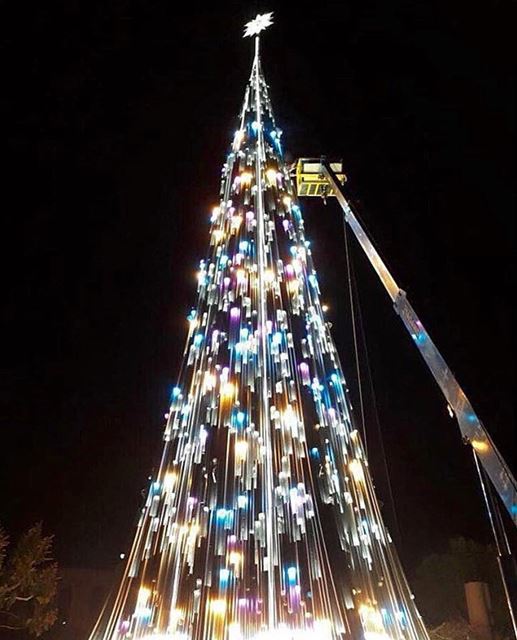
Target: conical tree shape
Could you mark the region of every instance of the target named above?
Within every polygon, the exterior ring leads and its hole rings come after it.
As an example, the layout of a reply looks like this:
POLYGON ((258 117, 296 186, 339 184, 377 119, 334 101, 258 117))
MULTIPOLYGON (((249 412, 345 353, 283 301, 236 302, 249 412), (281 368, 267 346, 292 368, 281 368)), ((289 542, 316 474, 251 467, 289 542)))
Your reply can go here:
POLYGON ((255 57, 235 137, 222 172, 220 203, 212 212, 209 254, 199 268, 197 305, 188 316, 190 325, 179 384, 174 388, 164 436, 165 443, 159 471, 151 484, 119 591, 92 634, 94 640, 150 639, 198 640, 305 639, 334 640, 346 638, 373 640, 428 638, 381 517, 361 439, 353 423, 342 368, 321 306, 318 282, 295 189, 283 159, 280 130, 276 127, 260 61, 257 37, 255 57), (332 567, 320 518, 323 513, 334 526, 342 549, 332 551, 332 567))

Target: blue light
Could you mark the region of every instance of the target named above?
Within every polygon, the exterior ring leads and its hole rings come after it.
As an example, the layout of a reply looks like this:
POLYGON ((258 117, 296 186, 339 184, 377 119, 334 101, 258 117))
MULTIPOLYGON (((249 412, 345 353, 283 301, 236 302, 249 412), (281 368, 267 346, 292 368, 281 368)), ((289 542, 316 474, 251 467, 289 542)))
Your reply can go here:
POLYGON ((400 622, 403 628, 407 627, 407 620, 405 612, 401 610, 400 610, 396 612, 396 616, 400 622))
POLYGON ((425 331, 421 331, 417 334, 413 333, 411 333, 412 338, 418 343, 421 344, 426 341, 427 336, 426 335, 425 331))
POLYGON ((239 250, 244 253, 248 251, 249 246, 249 242, 245 240, 244 240, 239 243, 239 250))
POLYGON ((219 508, 216 512, 217 525, 226 529, 231 528, 233 520, 233 515, 234 513, 232 509, 219 508))
POLYGON ((219 577, 220 583, 222 586, 226 586, 228 582, 230 577, 230 573, 229 569, 224 568, 226 569, 222 569, 221 568, 219 577))
POLYGON ((242 426, 244 424, 246 415, 245 414, 244 412, 240 411, 238 411, 236 417, 237 423, 242 426))
POLYGON ((171 397, 174 399, 178 398, 181 394, 181 390, 179 387, 175 386, 172 391, 171 397))
POLYGON ((280 154, 281 152, 281 144, 280 140, 281 132, 280 130, 272 130, 269 134, 277 148, 279 152, 280 154))
POLYGON ((194 339, 193 343, 195 347, 200 347, 203 341, 203 335, 201 334, 196 334, 196 335, 194 338, 194 339))
POLYGON ((319 451, 317 447, 313 447, 310 452, 312 458, 313 457, 315 459, 319 459, 320 456, 319 451))
POLYGON ((339 378, 337 374, 333 373, 331 376, 331 378, 332 382, 336 384, 337 383, 339 382, 339 378))
POLYGON ((290 584, 295 584, 297 579, 298 572, 296 567, 288 567, 287 572, 288 580, 290 584))
POLYGON ((315 378, 311 386, 314 392, 315 391, 322 391, 324 390, 324 386, 323 385, 319 383, 319 381, 315 378))

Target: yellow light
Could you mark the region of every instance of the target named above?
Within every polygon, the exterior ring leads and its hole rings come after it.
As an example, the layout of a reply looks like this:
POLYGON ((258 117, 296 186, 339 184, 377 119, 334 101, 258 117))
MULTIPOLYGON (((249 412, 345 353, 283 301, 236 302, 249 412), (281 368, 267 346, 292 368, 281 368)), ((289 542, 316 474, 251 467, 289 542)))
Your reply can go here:
POLYGON ((292 294, 296 294, 298 291, 300 283, 299 283, 298 279, 292 279, 294 280, 289 280, 287 283, 287 287, 288 291, 292 294))
POLYGON ((229 400, 234 396, 235 392, 235 386, 234 384, 230 382, 225 382, 221 387, 221 395, 222 399, 227 400, 229 400))
POLYGON ((210 603, 210 608, 211 612, 215 615, 224 615, 226 611, 226 601, 222 599, 215 599, 217 600, 212 600, 210 603))
POLYGON ((485 452, 489 449, 488 445, 485 441, 477 440, 473 439, 475 440, 471 440, 471 444, 473 448, 477 451, 481 453, 485 452))
POLYGON ((283 203, 286 207, 290 207, 291 205, 292 200, 291 197, 286 195, 283 199, 283 203))
POLYGON ((349 469, 352 475, 357 482, 364 482, 365 479, 364 472, 362 465, 360 461, 354 458, 349 464, 349 469))
POLYGON ((271 168, 266 171, 266 175, 268 180, 271 184, 275 184, 276 183, 277 175, 277 171, 271 168))
POLYGON ((173 471, 171 472, 166 473, 163 481, 163 485, 166 490, 170 490, 174 487, 177 482, 178 478, 178 476, 177 472, 173 471))
POLYGON ((151 590, 149 588, 145 587, 140 587, 137 598, 137 605, 142 606, 146 605, 148 601, 151 594, 151 590))
POLYGON ((328 305, 324 304, 322 306, 322 310, 323 312, 327 312, 329 308, 328 305))
POLYGON ((235 454, 238 459, 245 459, 247 455, 248 447, 248 443, 244 441, 237 441, 235 444, 235 454))
POLYGON ((274 272, 270 269, 269 269, 265 271, 264 276, 265 279, 267 283, 271 283, 275 280, 275 276, 274 272))
POLYGON ((238 269, 237 272, 237 281, 240 285, 241 284, 245 283, 246 279, 246 273, 244 269, 238 269))
POLYGON ((215 242, 218 243, 224 238, 224 231, 220 229, 216 229, 212 231, 212 236, 215 242))
POLYGON ((389 637, 386 633, 380 611, 367 604, 362 604, 359 608, 359 613, 363 627, 365 639, 370 640, 389 640, 389 637))
POLYGON ((241 184, 246 185, 252 184, 251 183, 252 179, 252 174, 248 172, 243 172, 240 176, 241 184))
POLYGON ((229 563, 233 565, 238 565, 242 562, 242 557, 241 553, 233 551, 229 555, 229 563))

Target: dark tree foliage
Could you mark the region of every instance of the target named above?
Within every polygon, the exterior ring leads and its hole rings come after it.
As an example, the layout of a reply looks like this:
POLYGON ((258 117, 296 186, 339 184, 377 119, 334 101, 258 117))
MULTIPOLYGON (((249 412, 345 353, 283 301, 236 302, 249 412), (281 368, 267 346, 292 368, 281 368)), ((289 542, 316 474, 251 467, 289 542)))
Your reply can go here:
POLYGON ((52 536, 43 536, 41 524, 37 524, 24 533, 13 547, 9 549, 9 539, 6 533, 0 529, 0 629, 15 631, 24 630, 33 636, 39 637, 54 624, 57 614, 54 604, 57 588, 57 565, 51 557, 52 543, 52 536))

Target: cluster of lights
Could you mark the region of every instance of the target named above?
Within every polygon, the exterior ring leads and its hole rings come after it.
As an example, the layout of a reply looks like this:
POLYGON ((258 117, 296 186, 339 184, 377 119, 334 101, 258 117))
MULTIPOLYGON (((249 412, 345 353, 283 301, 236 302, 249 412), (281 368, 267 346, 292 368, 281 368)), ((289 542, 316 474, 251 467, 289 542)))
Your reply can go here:
POLYGON ((376 499, 360 437, 355 430, 343 374, 321 301, 319 284, 294 187, 280 152, 280 131, 275 125, 267 87, 256 58, 229 156, 222 170, 221 199, 210 215, 210 255, 199 264, 197 305, 188 317, 189 327, 182 373, 172 393, 164 434, 165 444, 161 464, 142 509, 127 569, 104 631, 103 640, 307 640, 338 640, 353 627, 352 618, 362 626, 364 640, 421 640, 427 637, 394 557, 376 499), (322 504, 331 505, 341 546, 341 569, 332 568, 318 512, 322 504))

